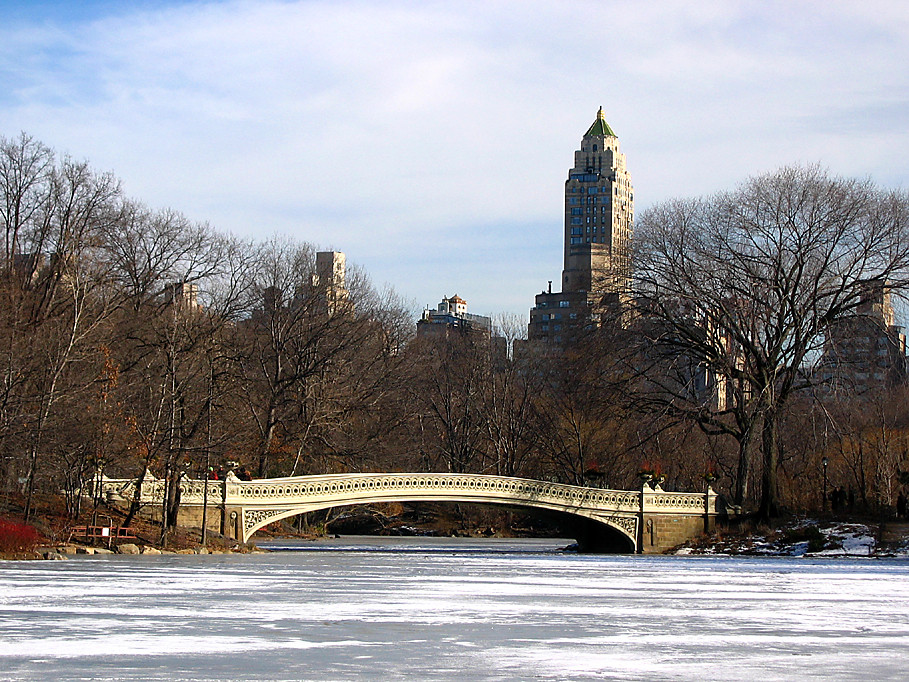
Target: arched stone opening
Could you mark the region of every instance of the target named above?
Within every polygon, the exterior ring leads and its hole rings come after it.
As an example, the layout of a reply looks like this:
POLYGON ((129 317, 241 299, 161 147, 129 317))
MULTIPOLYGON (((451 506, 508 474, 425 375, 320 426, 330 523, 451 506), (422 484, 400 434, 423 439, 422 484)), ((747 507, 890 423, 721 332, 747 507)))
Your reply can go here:
POLYGON ((627 531, 602 521, 581 515, 541 508, 523 507, 528 512, 546 519, 551 523, 561 529, 566 537, 574 538, 578 545, 578 551, 585 553, 620 554, 632 554, 636 552, 635 542, 627 531))
MULTIPOLYGON (((634 526, 626 528, 586 516, 539 506, 524 504, 514 504, 469 500, 458 501, 449 499, 429 500, 425 499, 409 500, 402 497, 395 501, 417 503, 430 501, 439 504, 455 504, 462 503, 519 510, 527 515, 545 520, 560 529, 566 538, 575 538, 580 552, 593 553, 629 554, 636 551, 635 541, 632 536, 634 526)), ((292 509, 270 510, 245 510, 244 539, 248 541, 256 531, 273 522, 328 508, 339 508, 369 504, 368 501, 359 500, 348 504, 330 503, 309 505, 292 509)), ((632 520, 623 519, 627 523, 632 520)))

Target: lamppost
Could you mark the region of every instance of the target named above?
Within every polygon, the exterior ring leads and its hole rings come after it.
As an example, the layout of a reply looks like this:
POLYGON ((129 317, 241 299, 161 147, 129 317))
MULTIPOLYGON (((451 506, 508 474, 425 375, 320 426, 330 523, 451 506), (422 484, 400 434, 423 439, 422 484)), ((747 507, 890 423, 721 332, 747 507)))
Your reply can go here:
POLYGON ((93 498, 92 521, 92 526, 97 526, 97 519, 98 509, 102 501, 102 491, 104 475, 103 472, 104 462, 103 458, 98 458, 96 465, 96 469, 93 478, 93 484, 92 488, 93 498))
POLYGON ((208 509, 209 487, 212 471, 211 461, 213 416, 212 411, 214 395, 214 389, 215 375, 214 366, 211 354, 208 356, 210 372, 208 391, 206 440, 205 461, 203 479, 203 507, 202 520, 201 543, 203 547, 207 547, 208 529, 207 531, 208 519, 208 509))
POLYGON ((823 474, 823 501, 822 507, 825 514, 827 510, 827 500, 828 478, 827 473, 829 461, 827 456, 822 458, 823 474))
POLYGON ((209 485, 211 476, 210 455, 210 449, 206 447, 206 453, 205 464, 203 472, 203 506, 202 519, 201 544, 204 548, 207 544, 207 526, 209 485))

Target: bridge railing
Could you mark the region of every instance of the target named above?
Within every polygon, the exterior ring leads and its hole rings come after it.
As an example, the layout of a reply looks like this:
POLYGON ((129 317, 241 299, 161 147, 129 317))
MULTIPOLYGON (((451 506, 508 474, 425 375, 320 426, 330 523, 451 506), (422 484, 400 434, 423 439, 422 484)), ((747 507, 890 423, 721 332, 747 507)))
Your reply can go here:
MULTIPOLYGON (((231 506, 285 506, 313 501, 337 500, 339 504, 356 502, 358 498, 392 497, 406 493, 419 497, 464 495, 473 498, 547 502, 558 505, 606 508, 621 512, 719 514, 718 497, 711 489, 706 493, 673 492, 647 488, 642 491, 613 490, 578 486, 529 479, 469 474, 415 473, 375 473, 371 474, 336 474, 241 481, 231 474, 226 481, 211 481, 184 479, 180 482, 181 505, 202 505, 207 487, 208 504, 223 504, 231 506)), ((102 490, 106 496, 131 500, 135 494, 135 481, 131 479, 106 479, 102 480, 102 490)), ((161 503, 164 493, 164 480, 146 479, 142 485, 140 500, 143 504, 161 503)))
MULTIPOLYGON (((206 495, 205 489, 207 485, 208 503, 224 502, 235 503, 240 499, 239 487, 244 483, 235 477, 224 481, 212 480, 180 479, 180 495, 181 503, 191 505, 204 503, 206 495)), ((113 479, 104 477, 101 483, 102 495, 107 499, 134 500, 136 491, 136 479, 113 479)), ((143 504, 162 503, 165 491, 165 480, 146 477, 141 486, 139 501, 143 504)))
POLYGON ((608 506, 617 510, 637 511, 640 507, 637 493, 628 491, 597 489, 526 479, 469 474, 404 473, 400 474, 385 474, 335 475, 253 481, 242 486, 239 490, 242 500, 271 501, 275 503, 295 500, 335 498, 340 500, 384 496, 392 497, 404 493, 421 497, 462 495, 474 498, 548 502, 570 506, 608 506))
POLYGON ((719 514, 720 497, 709 487, 707 493, 676 492, 664 491, 658 488, 654 490, 645 489, 642 493, 643 497, 643 511, 653 513, 680 513, 705 512, 713 514, 719 514))

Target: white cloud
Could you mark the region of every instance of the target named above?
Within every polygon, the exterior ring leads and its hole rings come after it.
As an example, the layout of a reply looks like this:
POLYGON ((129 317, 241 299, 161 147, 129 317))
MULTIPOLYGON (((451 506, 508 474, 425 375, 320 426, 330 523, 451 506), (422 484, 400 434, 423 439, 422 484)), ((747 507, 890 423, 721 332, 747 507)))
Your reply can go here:
POLYGON ((404 295, 424 303, 458 291, 478 313, 510 309, 524 314, 547 279, 558 281, 561 253, 561 188, 575 148, 601 103, 622 142, 635 183, 638 214, 647 204, 676 195, 711 192, 791 161, 821 161, 842 174, 869 174, 887 184, 907 185, 909 19, 902 3, 679 2, 391 2, 190 2, 59 22, 41 16, 0 31, 0 134, 12 135, 24 128, 46 143, 121 175, 129 193, 157 206, 168 205, 234 233, 263 237, 277 231, 345 251, 378 281, 395 284, 404 295))

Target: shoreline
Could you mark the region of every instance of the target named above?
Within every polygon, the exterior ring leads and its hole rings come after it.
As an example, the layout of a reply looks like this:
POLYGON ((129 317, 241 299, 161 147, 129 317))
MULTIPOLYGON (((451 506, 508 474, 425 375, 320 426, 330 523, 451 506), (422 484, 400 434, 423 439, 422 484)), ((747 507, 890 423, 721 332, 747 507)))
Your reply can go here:
MULTIPOLYGON (((685 543, 663 554, 669 556, 726 556, 836 558, 909 558, 909 522, 888 521, 883 524, 864 521, 800 518, 791 518, 772 528, 728 527, 685 543)), ((211 537, 205 547, 198 541, 199 529, 181 528, 169 541, 169 549, 148 541, 112 543, 107 547, 81 542, 45 542, 33 548, 0 553, 0 561, 39 560, 64 560, 69 558, 118 554, 140 556, 212 555, 258 553, 272 551, 257 547, 254 541, 245 545, 221 536, 211 537)), ((423 535, 415 528, 413 534, 356 532, 339 534, 281 533, 259 536, 258 541, 293 540, 316 542, 355 535, 366 537, 419 537, 423 535)), ((488 526, 445 534, 429 531, 425 536, 476 539, 526 536, 492 531, 488 526)), ((547 537, 528 534, 526 537, 547 537)))

